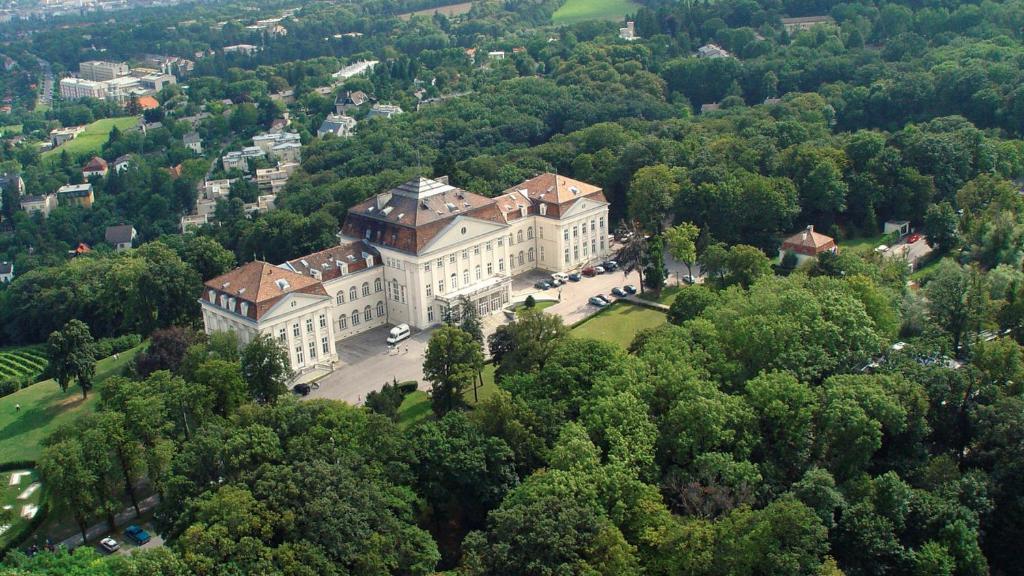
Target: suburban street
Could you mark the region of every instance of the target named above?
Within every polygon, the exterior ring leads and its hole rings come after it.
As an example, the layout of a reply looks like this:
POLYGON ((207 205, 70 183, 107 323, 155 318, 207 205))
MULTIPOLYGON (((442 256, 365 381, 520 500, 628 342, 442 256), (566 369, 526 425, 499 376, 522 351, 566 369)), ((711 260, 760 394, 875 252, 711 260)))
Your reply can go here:
MULTIPOLYGON (((400 381, 415 380, 420 383, 420 389, 426 389, 422 371, 423 358, 432 330, 416 332, 392 352, 385 343, 390 327, 380 327, 340 342, 338 352, 341 364, 336 370, 319 381, 319 388, 312 390, 307 398, 325 398, 342 400, 354 404, 361 404, 368 392, 377 390, 394 379, 400 381)), ((533 287, 538 280, 551 278, 549 274, 536 270, 513 278, 512 302, 522 302, 530 293, 539 301, 561 300, 544 312, 560 315, 568 326, 597 313, 599 309, 587 303, 588 298, 597 294, 609 295, 612 287, 633 284, 639 288, 639 274, 635 272, 627 277, 620 271, 583 279, 578 282, 569 282, 560 287, 542 291, 533 287)), ((509 320, 504 313, 495 313, 482 318, 485 337, 509 320)))

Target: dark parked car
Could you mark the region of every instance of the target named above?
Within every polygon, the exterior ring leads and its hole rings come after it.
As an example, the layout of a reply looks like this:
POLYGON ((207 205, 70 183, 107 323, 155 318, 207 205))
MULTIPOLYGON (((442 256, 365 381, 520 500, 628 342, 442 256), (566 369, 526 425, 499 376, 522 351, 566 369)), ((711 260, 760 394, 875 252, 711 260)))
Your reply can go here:
POLYGON ((613 260, 602 262, 601 266, 607 271, 611 272, 615 271, 619 268, 617 261, 613 260))
POLYGON ((140 546, 150 541, 151 537, 147 531, 137 525, 129 525, 124 532, 125 537, 140 546))
POLYGON ((606 306, 610 303, 598 296, 590 297, 588 301, 591 305, 597 306, 595 307, 601 308, 606 306))
POLYGON ((624 291, 628 293, 629 294, 636 294, 637 292, 637 288, 633 285, 629 284, 631 285, 626 285, 623 287, 624 291))
POLYGON ((546 281, 540 281, 536 283, 535 283, 534 287, 540 290, 546 290, 551 288, 552 286, 550 282, 546 281))
POLYGON ((296 385, 292 388, 292 392, 302 396, 306 396, 310 393, 311 389, 310 384, 301 383, 296 385))
POLYGON ((592 277, 596 275, 597 273, 594 267, 587 267, 582 270, 582 272, 583 276, 592 277))
POLYGON ((579 282, 582 278, 582 276, 578 273, 573 273, 569 275, 569 280, 575 282, 579 282))
POLYGON ((618 287, 614 287, 611 291, 612 294, 617 297, 623 297, 627 296, 627 293, 622 289, 618 287))
POLYGON ((612 299, 607 296, 603 294, 600 294, 596 295, 596 298, 602 299, 604 301, 608 304, 612 304, 612 299))

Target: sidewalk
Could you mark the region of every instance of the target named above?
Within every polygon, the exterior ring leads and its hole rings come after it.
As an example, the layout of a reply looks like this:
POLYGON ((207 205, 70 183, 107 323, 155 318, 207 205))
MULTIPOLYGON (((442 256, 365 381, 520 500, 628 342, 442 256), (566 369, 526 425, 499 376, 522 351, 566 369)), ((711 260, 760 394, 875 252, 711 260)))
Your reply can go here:
MULTIPOLYGON (((89 540, 93 541, 105 534, 109 532, 109 527, 108 522, 104 521, 88 528, 86 532, 89 540)), ((134 507, 129 507, 124 510, 115 516, 115 522, 119 528, 128 525, 130 521, 136 518, 134 507)), ((159 499, 158 495, 155 494, 139 502, 139 507, 143 515, 155 507, 159 499)), ((68 549, 76 548, 84 544, 81 534, 77 534, 58 543, 68 549)))

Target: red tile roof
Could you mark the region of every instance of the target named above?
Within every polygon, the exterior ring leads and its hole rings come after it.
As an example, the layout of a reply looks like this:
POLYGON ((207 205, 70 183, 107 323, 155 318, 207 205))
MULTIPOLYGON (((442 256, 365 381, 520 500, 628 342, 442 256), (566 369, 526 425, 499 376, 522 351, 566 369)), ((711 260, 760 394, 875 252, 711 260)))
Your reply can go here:
POLYGON ((381 266, 381 258, 378 251, 362 241, 355 241, 326 249, 315 253, 291 260, 282 265, 301 275, 308 277, 313 277, 313 270, 317 271, 321 281, 328 281, 342 276, 342 270, 338 262, 345 263, 348 275, 369 268, 365 255, 373 257, 373 267, 381 266))
POLYGON ((260 261, 255 261, 246 264, 223 275, 205 282, 206 290, 203 295, 204 301, 219 305, 219 297, 223 295, 251 304, 246 314, 250 319, 258 320, 283 297, 290 293, 303 293, 327 296, 321 282, 313 278, 260 261), (212 289, 214 298, 209 297, 212 289))
POLYGON ((833 238, 814 231, 813 226, 809 226, 804 230, 799 232, 784 240, 780 250, 789 251, 810 256, 816 256, 822 253, 836 248, 836 244, 833 238))
POLYGON ((107 171, 108 167, 107 163, 104 159, 97 156, 94 156, 82 169, 83 172, 100 172, 107 171))

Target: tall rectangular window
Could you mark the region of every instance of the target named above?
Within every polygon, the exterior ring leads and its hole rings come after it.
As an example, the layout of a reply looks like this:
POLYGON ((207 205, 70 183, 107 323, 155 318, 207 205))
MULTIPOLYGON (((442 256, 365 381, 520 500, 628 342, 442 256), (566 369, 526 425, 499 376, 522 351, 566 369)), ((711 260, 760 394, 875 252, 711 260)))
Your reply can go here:
POLYGON ((310 341, 308 346, 309 350, 309 355, 311 359, 311 360, 316 358, 316 346, 315 342, 310 341))
POLYGON ((426 285, 426 295, 428 298, 433 296, 433 291, 432 284, 428 283, 426 285))
POLYGON ((294 323, 293 326, 293 336, 295 337, 299 337, 300 335, 300 328, 298 323, 294 323))
POLYGON ((303 350, 301 345, 297 345, 295 349, 297 365, 304 365, 304 355, 303 350))
POLYGON ((285 342, 287 338, 286 333, 286 329, 282 327, 282 328, 279 329, 278 334, 278 341, 283 343, 284 342, 285 342))
POLYGON ((330 353, 329 342, 329 338, 325 336, 321 338, 322 350, 324 355, 328 357, 330 353))

